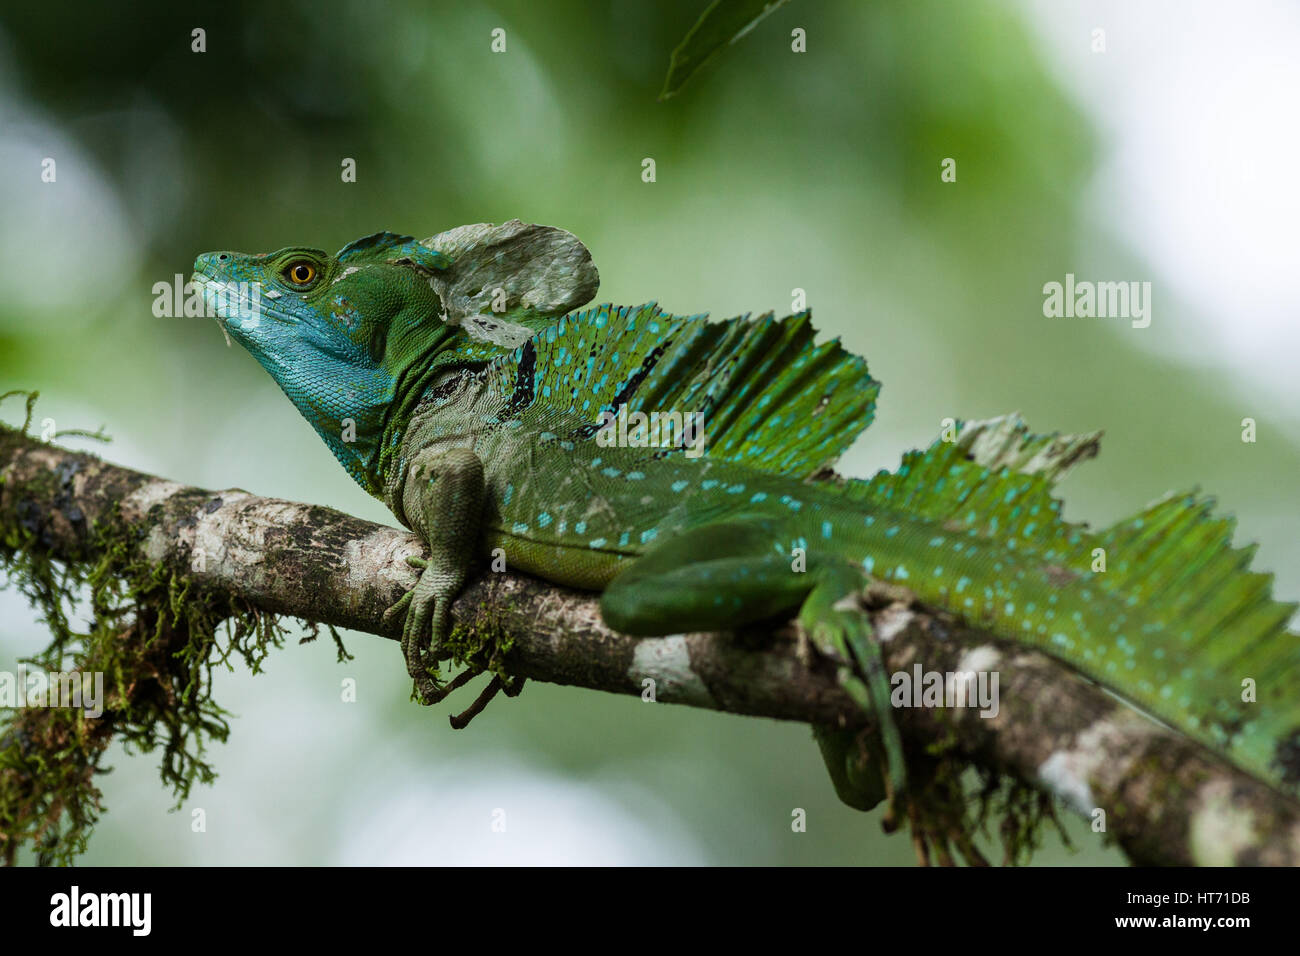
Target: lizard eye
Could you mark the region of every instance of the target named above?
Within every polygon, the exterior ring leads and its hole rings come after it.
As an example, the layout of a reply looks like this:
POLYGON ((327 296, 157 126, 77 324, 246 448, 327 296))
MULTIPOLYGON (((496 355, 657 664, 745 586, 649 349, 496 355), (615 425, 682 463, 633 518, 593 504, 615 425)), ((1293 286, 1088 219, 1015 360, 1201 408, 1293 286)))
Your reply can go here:
POLYGON ((317 276, 317 269, 313 264, 304 260, 300 260, 287 265, 283 274, 288 281, 294 285, 303 286, 310 284, 317 276))

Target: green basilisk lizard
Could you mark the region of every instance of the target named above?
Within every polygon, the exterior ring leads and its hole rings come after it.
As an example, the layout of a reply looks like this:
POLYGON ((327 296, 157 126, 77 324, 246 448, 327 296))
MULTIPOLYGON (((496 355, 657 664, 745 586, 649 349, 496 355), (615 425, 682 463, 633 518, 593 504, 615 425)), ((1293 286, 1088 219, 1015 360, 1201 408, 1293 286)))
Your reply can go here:
MULTIPOLYGON (((809 314, 716 322, 665 314, 654 306, 577 308, 593 298, 599 278, 584 245, 565 231, 514 222, 458 228, 425 241, 384 232, 350 243, 336 255, 297 246, 258 256, 221 251, 197 257, 195 277, 225 329, 267 369, 353 477, 429 546, 418 583, 390 613, 405 615, 401 649, 421 700, 435 702, 447 691, 437 665, 453 599, 494 548, 503 549, 510 566, 564 585, 599 590, 606 624, 636 636, 724 629, 791 614, 818 651, 837 664, 843 687, 874 719, 885 758, 875 769, 846 774, 846 741, 827 731, 820 738, 840 796, 864 809, 905 779, 902 747, 889 710, 890 685, 858 599, 869 580, 891 582, 979 627, 1049 653, 1292 795, 1300 781, 1300 645, 1286 626, 1296 606, 1271 600, 1271 577, 1248 570, 1252 551, 1231 548, 1232 522, 1213 515, 1209 499, 1174 495, 1101 532, 1066 523, 1050 490, 1056 477, 1095 447, 1095 437, 1033 436, 1019 426, 963 430, 963 438, 907 454, 899 468, 864 481, 810 482, 871 422, 878 387, 863 361, 832 342, 815 344, 809 314), (616 434, 611 420, 658 414, 660 428, 616 434), (1259 703, 1241 700, 1244 676, 1260 682, 1259 703)), ((503 686, 496 677, 480 702, 503 686)))

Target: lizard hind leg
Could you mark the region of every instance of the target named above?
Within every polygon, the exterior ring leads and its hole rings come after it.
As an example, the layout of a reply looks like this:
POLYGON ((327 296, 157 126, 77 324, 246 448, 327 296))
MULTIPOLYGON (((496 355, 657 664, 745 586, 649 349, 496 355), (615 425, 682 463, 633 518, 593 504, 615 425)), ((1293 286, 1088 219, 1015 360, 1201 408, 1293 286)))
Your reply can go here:
POLYGON ((843 803, 857 810, 870 811, 887 798, 887 792, 885 777, 875 751, 877 736, 866 729, 840 729, 822 725, 813 725, 813 732, 832 780, 836 792, 843 803))
POLYGON ((818 552, 807 554, 806 570, 781 543, 789 536, 779 521, 763 516, 742 516, 693 528, 650 549, 610 583, 601 598, 602 617, 609 626, 632 635, 659 636, 694 630, 726 630, 797 611, 799 624, 818 652, 838 664, 838 680, 853 700, 874 720, 873 736, 881 742, 870 749, 884 756, 885 776, 875 766, 867 767, 859 757, 861 740, 850 755, 844 742, 829 737, 822 749, 837 790, 849 805, 866 809, 881 801, 874 791, 879 787, 893 799, 904 789, 906 778, 902 747, 890 704, 890 689, 879 647, 872 638, 869 621, 858 599, 866 584, 866 576, 836 555, 818 552), (845 761, 851 759, 855 765, 847 774, 845 761))
MULTIPOLYGON (((838 679, 842 688, 866 712, 876 719, 872 735, 883 751, 883 778, 861 767, 857 774, 847 774, 845 761, 855 759, 848 749, 849 738, 837 738, 834 731, 824 732, 817 737, 840 798, 855 808, 868 809, 880 801, 881 794, 889 800, 887 823, 892 822, 896 801, 906 788, 906 768, 901 739, 892 711, 889 681, 879 645, 873 639, 869 620, 859 598, 867 582, 863 574, 852 567, 833 558, 824 562, 810 556, 817 582, 800 609, 798 623, 820 653, 839 664, 838 679)), ((852 746, 860 748, 861 738, 855 738, 852 746)))
POLYGON ((600 603, 604 623, 617 630, 637 636, 660 636, 700 630, 726 630, 797 610, 811 586, 805 575, 792 573, 788 554, 779 546, 778 527, 770 518, 743 516, 694 528, 653 546, 606 587, 600 603))

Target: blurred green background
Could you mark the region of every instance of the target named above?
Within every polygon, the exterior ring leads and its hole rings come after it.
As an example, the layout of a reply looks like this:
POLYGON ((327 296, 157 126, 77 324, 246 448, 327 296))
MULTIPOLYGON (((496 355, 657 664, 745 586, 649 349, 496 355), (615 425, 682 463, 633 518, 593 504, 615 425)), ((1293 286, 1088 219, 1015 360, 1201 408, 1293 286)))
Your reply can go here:
MULTIPOLYGON (((656 102, 671 51, 704 7, 704 1, 230 4, 187 10, 152 0, 123 8, 53 2, 4 6, 0 27, 0 388, 40 388, 39 414, 63 428, 105 426, 115 439, 104 457, 182 482, 327 504, 386 524, 392 517, 348 478, 267 375, 207 320, 154 318, 152 289, 213 248, 265 251, 292 243, 332 248, 382 228, 424 237, 459 224, 517 218, 571 229, 590 246, 603 279, 598 301, 657 302, 672 312, 790 312, 792 289, 804 289, 819 328, 867 357, 884 386, 876 423, 840 466, 865 476, 936 437, 943 417, 978 418, 1019 410, 1038 431, 1106 429, 1103 454, 1063 486, 1069 518, 1105 524, 1175 487, 1215 490, 1288 599, 1300 595, 1295 311, 1283 271, 1294 271, 1294 230, 1272 228, 1295 207, 1295 185, 1270 179, 1264 121, 1218 137, 1213 126, 1294 98, 1293 72, 1244 76, 1224 19, 1294 43, 1294 18, 1249 4, 1228 11, 1186 2, 1136 14, 1115 3, 790 2, 666 103, 656 102), (1152 327, 1134 330, 1122 319, 1045 319, 1042 286, 1065 277, 1153 282, 1152 327), (1235 79, 1237 101, 1203 94, 1218 71, 1235 79), (1219 36, 1217 55, 1197 63, 1183 45, 1219 36), (1242 418, 1257 419, 1259 442, 1241 442, 1242 418), (206 29, 207 53, 191 53, 192 28, 206 29), (957 159, 957 182, 940 182, 943 158, 957 159), (807 53, 790 51, 793 28, 807 30, 807 53), (492 29, 506 30, 506 53, 490 52, 492 29), (56 159, 57 182, 40 181, 43 158, 56 159), (340 181, 343 158, 356 159, 357 182, 340 181), (643 158, 657 161, 657 183, 641 181, 643 158), (1106 28, 1107 51, 1093 52, 1094 28, 1106 28)), ((407 701, 409 683, 391 642, 351 634, 352 663, 337 665, 328 641, 274 653, 264 675, 223 674, 216 699, 238 714, 230 743, 213 754, 221 778, 171 814, 151 756, 117 754, 86 863, 911 863, 910 842, 836 802, 807 729, 532 683, 519 699, 498 701, 464 733, 407 701), (340 702, 343 678, 358 681, 359 701, 340 702), (791 832, 792 809, 807 810, 807 833, 791 832), (193 809, 206 811, 207 832, 191 832, 193 809), (495 809, 506 811, 506 833, 490 830, 495 809)), ((0 669, 44 644, 33 614, 13 591, 0 593, 0 669)), ((1035 863, 1115 864, 1123 858, 1073 819, 1074 854, 1052 838, 1035 863)))

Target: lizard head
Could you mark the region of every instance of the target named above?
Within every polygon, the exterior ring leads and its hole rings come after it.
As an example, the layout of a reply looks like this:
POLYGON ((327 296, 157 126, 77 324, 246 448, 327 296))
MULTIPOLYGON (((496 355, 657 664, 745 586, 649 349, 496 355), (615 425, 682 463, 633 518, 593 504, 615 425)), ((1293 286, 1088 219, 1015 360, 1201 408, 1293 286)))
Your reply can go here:
POLYGON ((193 284, 201 290, 209 314, 214 314, 226 332, 248 350, 272 376, 356 479, 374 493, 378 455, 388 416, 403 376, 452 344, 460 330, 442 320, 443 304, 428 279, 450 267, 450 259, 409 237, 383 232, 351 243, 333 257, 319 249, 292 246, 267 254, 244 254, 227 251, 206 253, 196 258, 193 284))

